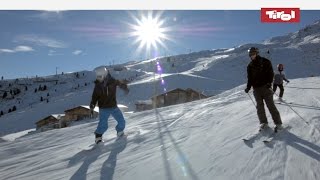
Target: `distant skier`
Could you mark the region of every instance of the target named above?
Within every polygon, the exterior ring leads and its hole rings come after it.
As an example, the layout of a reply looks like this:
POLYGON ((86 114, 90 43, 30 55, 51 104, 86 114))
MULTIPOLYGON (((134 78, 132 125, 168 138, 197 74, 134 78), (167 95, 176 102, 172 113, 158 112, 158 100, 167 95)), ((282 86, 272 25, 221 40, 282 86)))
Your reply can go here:
POLYGON ((279 99, 282 100, 283 95, 284 91, 283 80, 287 82, 288 84, 289 82, 288 78, 287 80, 285 74, 283 70, 284 70, 284 68, 283 64, 278 64, 277 67, 278 71, 275 73, 274 78, 273 87, 273 91, 276 92, 278 86, 280 89, 279 99))
POLYGON ((244 92, 248 93, 252 86, 254 91, 253 92, 257 104, 256 108, 258 117, 260 122, 260 130, 264 129, 268 127, 268 123, 265 111, 264 104, 264 100, 272 116, 273 121, 276 126, 275 131, 283 129, 280 114, 275 105, 273 99, 273 92, 271 88, 271 82, 272 84, 274 74, 271 62, 267 59, 263 57, 259 56, 259 51, 257 47, 252 47, 248 50, 251 61, 247 67, 247 79, 248 77, 247 87, 244 92))
POLYGON ((90 105, 91 112, 92 114, 95 107, 96 103, 98 103, 99 111, 99 122, 96 130, 95 131, 95 144, 102 142, 102 136, 108 128, 108 119, 111 114, 118 123, 115 128, 117 132, 118 137, 124 135, 125 124, 125 120, 121 111, 117 106, 116 96, 116 92, 117 86, 124 90, 127 95, 129 90, 126 84, 119 80, 114 79, 110 74, 108 70, 104 67, 100 67, 95 69, 96 75, 95 87, 94 88, 90 105))

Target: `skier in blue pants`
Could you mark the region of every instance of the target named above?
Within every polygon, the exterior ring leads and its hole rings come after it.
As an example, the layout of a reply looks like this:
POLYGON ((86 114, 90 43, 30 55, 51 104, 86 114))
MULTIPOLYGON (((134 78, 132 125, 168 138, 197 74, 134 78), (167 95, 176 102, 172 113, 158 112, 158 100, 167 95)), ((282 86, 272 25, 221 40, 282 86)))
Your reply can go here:
POLYGON ((98 126, 95 132, 95 144, 102 142, 102 135, 107 131, 108 127, 108 119, 111 114, 118 123, 116 127, 117 135, 119 137, 124 135, 125 124, 125 120, 121 111, 117 106, 116 95, 117 86, 124 90, 127 95, 129 91, 127 84, 119 80, 114 79, 110 74, 108 70, 104 67, 100 67, 95 69, 96 75, 95 87, 94 88, 90 105, 91 113, 93 113, 93 110, 98 102, 99 109, 99 121, 98 126))
POLYGON ((116 130, 118 133, 123 131, 125 128, 125 120, 121 111, 118 107, 114 107, 116 108, 100 108, 99 111, 99 123, 97 128, 95 132, 97 134, 103 134, 107 131, 108 127, 108 119, 111 114, 117 122, 116 130))

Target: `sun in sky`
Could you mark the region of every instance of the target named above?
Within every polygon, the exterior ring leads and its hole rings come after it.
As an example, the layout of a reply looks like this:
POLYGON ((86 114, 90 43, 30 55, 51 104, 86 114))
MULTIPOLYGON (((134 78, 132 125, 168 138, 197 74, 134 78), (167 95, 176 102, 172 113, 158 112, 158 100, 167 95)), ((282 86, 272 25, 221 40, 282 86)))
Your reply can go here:
POLYGON ((129 35, 136 38, 134 42, 134 44, 139 44, 138 51, 140 51, 144 49, 148 52, 149 52, 153 49, 157 50, 159 47, 159 45, 164 48, 166 48, 165 44, 165 40, 170 40, 167 33, 168 33, 170 29, 169 27, 165 27, 165 20, 161 18, 162 13, 161 12, 154 15, 153 11, 148 11, 147 15, 141 14, 141 17, 139 18, 135 16, 132 16, 136 24, 130 24, 132 31, 129 35))

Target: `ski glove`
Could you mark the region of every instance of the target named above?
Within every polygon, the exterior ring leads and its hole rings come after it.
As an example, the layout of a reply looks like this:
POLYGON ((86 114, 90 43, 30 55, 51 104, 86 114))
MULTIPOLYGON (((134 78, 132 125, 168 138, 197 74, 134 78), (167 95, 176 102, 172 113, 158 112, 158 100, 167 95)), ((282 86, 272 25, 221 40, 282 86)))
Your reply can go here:
POLYGON ((247 93, 251 90, 248 88, 247 87, 244 91, 246 92, 244 93, 247 93))

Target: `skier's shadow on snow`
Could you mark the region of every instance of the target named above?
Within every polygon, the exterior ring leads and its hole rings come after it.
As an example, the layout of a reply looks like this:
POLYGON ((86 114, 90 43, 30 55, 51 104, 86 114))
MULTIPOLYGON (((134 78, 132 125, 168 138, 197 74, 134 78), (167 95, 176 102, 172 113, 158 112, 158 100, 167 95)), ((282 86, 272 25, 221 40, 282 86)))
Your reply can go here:
POLYGON ((186 172, 185 176, 189 175, 191 179, 196 180, 198 180, 199 179, 196 174, 186 156, 178 145, 175 139, 172 135, 167 125, 164 121, 164 119, 163 117, 157 109, 155 109, 155 113, 158 126, 159 135, 159 139, 161 144, 161 150, 163 159, 164 167, 166 170, 166 179, 168 180, 172 180, 173 178, 168 159, 168 154, 166 149, 169 148, 165 146, 164 137, 165 136, 167 135, 171 141, 174 148, 177 152, 179 156, 179 158, 182 164, 185 168, 186 172), (166 128, 165 129, 165 131, 162 130, 162 127, 166 128))
POLYGON ((118 138, 113 144, 111 148, 111 151, 109 155, 107 160, 103 163, 101 170, 101 174, 100 179, 103 180, 112 180, 115 170, 115 168, 117 164, 117 158, 118 154, 124 150, 126 148, 127 144, 127 137, 121 137, 123 138, 118 138))
MULTIPOLYGON (((282 137, 275 138, 275 140, 273 141, 282 141, 286 143, 288 145, 296 149, 310 157, 318 161, 320 161, 320 147, 317 145, 306 140, 302 139, 294 134, 288 131, 286 131, 280 136, 282 137)), ((274 146, 274 142, 271 143, 267 143, 266 146, 270 148, 273 148, 274 146)))
POLYGON ((101 170, 101 179, 105 179, 112 180, 113 178, 114 173, 116 165, 117 157, 117 155, 125 149, 127 145, 127 137, 122 137, 124 138, 117 138, 113 143, 106 146, 102 146, 102 147, 99 146, 94 149, 90 150, 83 150, 72 157, 72 158, 69 162, 68 166, 72 166, 82 161, 83 161, 82 165, 81 166, 74 174, 70 179, 71 180, 86 180, 87 178, 87 172, 89 168, 90 165, 97 160, 100 155, 106 153, 104 152, 110 151, 109 157, 108 158, 103 164, 101 170))
POLYGON ((73 175, 70 179, 71 180, 86 180, 87 172, 89 167, 92 163, 96 161, 101 154, 101 149, 102 148, 98 147, 93 150, 83 150, 78 153, 72 157, 72 158, 69 162, 68 166, 72 166, 79 163, 79 162, 83 161, 82 165, 81 166, 73 175))

